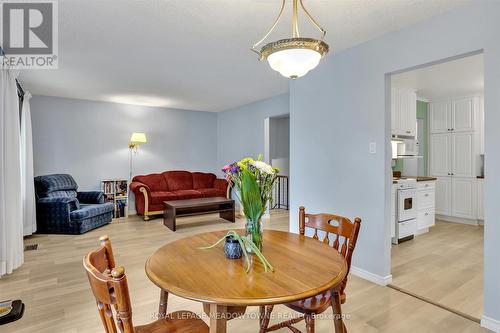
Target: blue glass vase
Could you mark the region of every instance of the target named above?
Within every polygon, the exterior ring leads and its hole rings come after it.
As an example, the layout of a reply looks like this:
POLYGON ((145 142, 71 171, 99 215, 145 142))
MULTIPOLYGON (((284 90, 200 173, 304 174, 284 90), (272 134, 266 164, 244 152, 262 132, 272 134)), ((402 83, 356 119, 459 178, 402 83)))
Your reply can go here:
POLYGON ((239 241, 232 236, 227 236, 225 240, 224 248, 224 252, 227 258, 230 259, 238 259, 242 257, 242 249, 240 244, 239 241))

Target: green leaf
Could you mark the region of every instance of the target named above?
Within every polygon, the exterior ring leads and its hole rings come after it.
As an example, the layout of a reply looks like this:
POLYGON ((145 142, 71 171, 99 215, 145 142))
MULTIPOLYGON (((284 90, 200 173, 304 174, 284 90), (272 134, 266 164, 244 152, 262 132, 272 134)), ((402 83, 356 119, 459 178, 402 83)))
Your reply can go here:
POLYGON ((254 174, 247 170, 243 170, 241 179, 240 196, 242 205, 243 205, 245 216, 253 221, 257 221, 262 215, 264 209, 261 196, 261 192, 255 176, 254 174))

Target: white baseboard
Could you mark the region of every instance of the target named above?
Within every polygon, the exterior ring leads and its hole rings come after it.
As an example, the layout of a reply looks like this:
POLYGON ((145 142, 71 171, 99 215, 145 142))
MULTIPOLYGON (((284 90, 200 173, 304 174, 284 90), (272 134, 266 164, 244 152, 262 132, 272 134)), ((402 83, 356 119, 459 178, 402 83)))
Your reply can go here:
POLYGON ((477 226, 479 225, 479 221, 475 219, 470 219, 455 217, 441 215, 437 215, 435 216, 436 220, 440 220, 448 222, 459 223, 469 225, 477 226))
POLYGON ((351 268, 350 273, 351 273, 356 276, 374 283, 380 285, 385 286, 391 283, 392 283, 392 275, 388 275, 384 277, 382 276, 377 275, 362 269, 354 266, 351 266, 351 268))
POLYGON ((483 315, 481 319, 481 326, 486 328, 495 332, 500 332, 500 321, 497 320, 483 315))

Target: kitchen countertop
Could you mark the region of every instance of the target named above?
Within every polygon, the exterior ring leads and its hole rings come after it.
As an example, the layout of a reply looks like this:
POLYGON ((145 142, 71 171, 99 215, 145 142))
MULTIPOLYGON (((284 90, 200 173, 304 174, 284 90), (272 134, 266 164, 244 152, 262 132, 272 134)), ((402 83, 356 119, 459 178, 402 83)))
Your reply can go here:
POLYGON ((438 179, 435 177, 426 177, 422 176, 420 177, 416 177, 417 181, 417 182, 428 181, 434 181, 438 179))
POLYGON ((393 178, 393 184, 397 184, 399 179, 401 178, 405 179, 406 178, 412 178, 416 179, 417 182, 432 181, 434 181, 438 179, 434 177, 419 176, 417 177, 405 176, 403 177, 397 177, 393 178))

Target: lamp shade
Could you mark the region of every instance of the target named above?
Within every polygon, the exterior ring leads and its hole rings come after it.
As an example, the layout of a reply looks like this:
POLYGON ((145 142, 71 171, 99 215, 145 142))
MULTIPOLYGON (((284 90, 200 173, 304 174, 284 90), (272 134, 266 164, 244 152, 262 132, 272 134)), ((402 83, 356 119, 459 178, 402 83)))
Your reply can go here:
POLYGON ((314 50, 306 49, 284 49, 271 54, 267 57, 270 67, 284 76, 290 78, 297 78, 303 76, 318 65, 322 57, 320 53, 314 50))
POLYGON ((146 133, 138 133, 134 132, 131 137, 130 142, 131 144, 135 144, 134 145, 147 143, 146 133))

